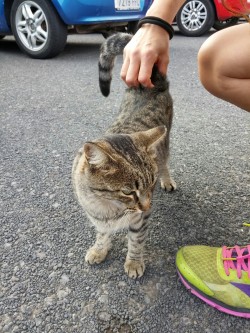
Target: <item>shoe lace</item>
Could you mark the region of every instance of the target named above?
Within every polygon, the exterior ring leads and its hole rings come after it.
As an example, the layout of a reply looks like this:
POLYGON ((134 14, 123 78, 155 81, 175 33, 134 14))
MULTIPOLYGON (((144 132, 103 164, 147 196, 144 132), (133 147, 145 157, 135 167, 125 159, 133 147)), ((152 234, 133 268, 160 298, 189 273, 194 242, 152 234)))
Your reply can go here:
POLYGON ((225 271, 228 277, 230 274, 229 270, 232 269, 237 271, 237 277, 240 279, 242 275, 242 271, 244 271, 248 272, 248 276, 250 279, 250 244, 245 247, 240 247, 236 245, 237 246, 231 247, 222 246, 222 257, 225 271))

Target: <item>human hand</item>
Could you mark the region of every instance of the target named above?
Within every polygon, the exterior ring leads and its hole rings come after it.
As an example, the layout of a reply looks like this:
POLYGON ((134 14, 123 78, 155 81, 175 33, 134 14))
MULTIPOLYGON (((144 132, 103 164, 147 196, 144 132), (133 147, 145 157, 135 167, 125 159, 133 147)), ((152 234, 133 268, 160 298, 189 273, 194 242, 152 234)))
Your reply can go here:
POLYGON ((132 86, 137 86, 140 84, 151 89, 153 86, 151 79, 152 69, 155 64, 157 66, 160 73, 166 74, 169 61, 169 34, 159 26, 151 24, 144 24, 137 32, 124 49, 124 56, 123 65, 121 71, 121 77, 129 87, 132 86))

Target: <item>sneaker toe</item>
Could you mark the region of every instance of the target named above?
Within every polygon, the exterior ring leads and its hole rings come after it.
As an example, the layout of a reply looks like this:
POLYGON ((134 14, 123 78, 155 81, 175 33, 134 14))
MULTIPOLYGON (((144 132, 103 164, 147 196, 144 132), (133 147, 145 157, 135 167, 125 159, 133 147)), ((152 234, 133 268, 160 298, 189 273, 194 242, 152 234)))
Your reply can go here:
MULTIPOLYGON (((199 276, 194 270, 194 268, 191 261, 187 262, 185 254, 187 252, 189 253, 193 248, 193 246, 187 246, 182 248, 177 252, 176 261, 176 265, 180 275, 190 284, 209 296, 213 296, 213 292, 202 280, 199 276)), ((198 258, 193 258, 194 265, 196 263, 198 258)))

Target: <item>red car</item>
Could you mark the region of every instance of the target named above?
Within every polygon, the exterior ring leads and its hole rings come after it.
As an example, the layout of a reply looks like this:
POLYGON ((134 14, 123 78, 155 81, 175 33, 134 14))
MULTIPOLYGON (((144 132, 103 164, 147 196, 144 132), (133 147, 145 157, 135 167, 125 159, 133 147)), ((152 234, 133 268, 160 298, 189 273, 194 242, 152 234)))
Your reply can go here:
MULTIPOLYGON (((212 27, 218 30, 237 24, 239 18, 234 16, 234 14, 228 11, 222 4, 222 0, 187 0, 181 8, 177 14, 176 18, 176 22, 179 29, 184 35, 189 36, 199 36, 209 31, 212 27)), ((229 0, 230 5, 239 4, 239 0, 229 0)))

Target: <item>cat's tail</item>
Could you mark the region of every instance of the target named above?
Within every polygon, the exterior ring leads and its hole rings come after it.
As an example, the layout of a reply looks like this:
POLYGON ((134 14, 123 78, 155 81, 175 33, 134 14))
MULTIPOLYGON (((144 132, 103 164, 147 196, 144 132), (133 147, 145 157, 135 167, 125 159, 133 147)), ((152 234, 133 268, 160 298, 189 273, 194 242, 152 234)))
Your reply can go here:
POLYGON ((103 95, 107 97, 110 92, 110 88, 112 77, 112 72, 114 65, 115 59, 117 55, 122 54, 124 48, 133 36, 127 33, 118 33, 111 36, 102 44, 99 59, 99 83, 100 89, 103 95))

